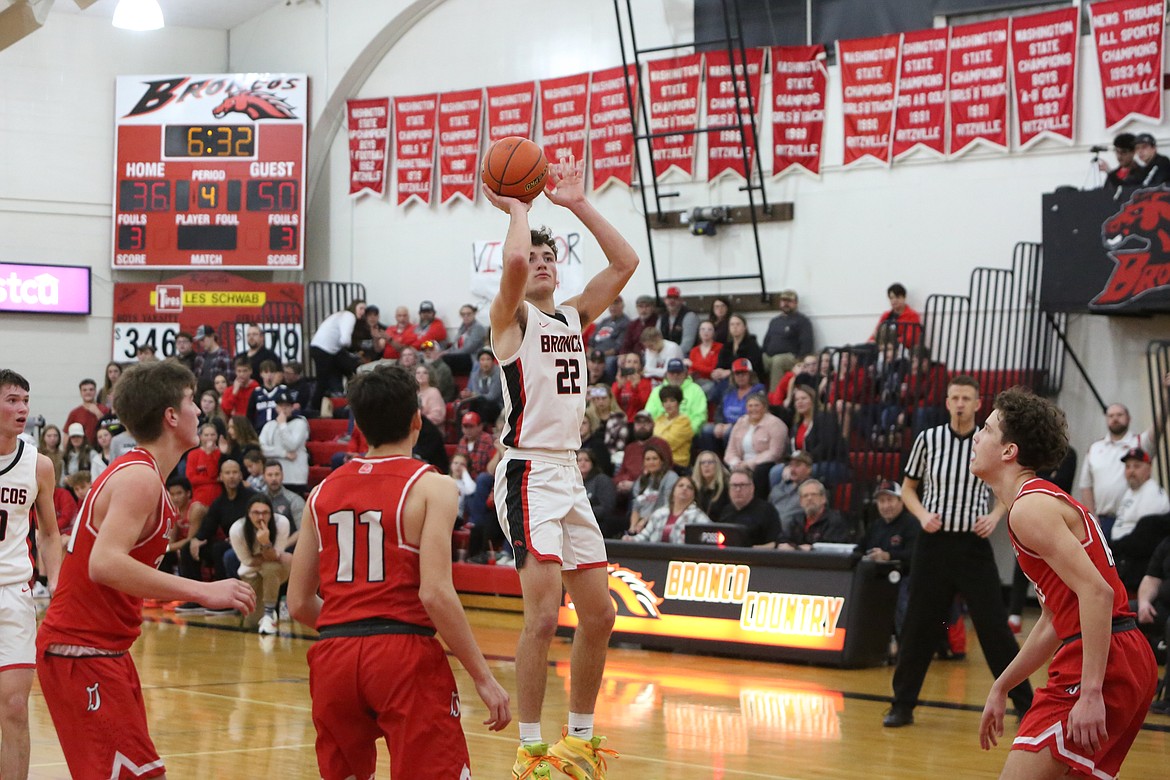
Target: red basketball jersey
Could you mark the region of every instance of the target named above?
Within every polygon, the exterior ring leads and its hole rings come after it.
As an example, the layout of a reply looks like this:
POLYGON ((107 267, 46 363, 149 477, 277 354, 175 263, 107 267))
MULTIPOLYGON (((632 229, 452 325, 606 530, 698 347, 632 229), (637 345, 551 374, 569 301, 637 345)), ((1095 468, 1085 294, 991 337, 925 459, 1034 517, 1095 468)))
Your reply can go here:
POLYGON ((177 513, 166 490, 162 488, 163 478, 152 455, 144 449, 135 448, 113 461, 94 483, 83 503, 60 572, 58 585, 38 634, 38 649, 53 644, 65 644, 93 647, 116 652, 128 650, 140 633, 142 618, 142 599, 113 588, 93 582, 89 575, 90 556, 98 530, 93 526, 93 508, 111 476, 125 468, 138 465, 150 466, 159 477, 161 497, 150 535, 131 549, 130 554, 135 560, 156 568, 165 554, 171 527, 177 520, 177 513))
MULTIPOLYGON (((1008 530, 1021 570, 1035 585, 1038 599, 1052 613, 1055 633, 1064 640, 1081 632, 1079 603, 1076 595, 1042 558, 1020 543, 1013 531, 1009 511, 1008 530)), ((1112 618, 1132 617, 1133 613, 1129 611, 1126 591, 1118 576, 1110 548, 1103 540, 1102 532, 1096 520, 1088 510, 1063 490, 1049 481, 1037 478, 1024 483, 1017 498, 1033 493, 1053 496, 1067 503, 1077 510, 1083 520, 1086 537, 1082 546, 1099 572, 1114 591, 1112 618)))
POLYGON ((405 541, 402 512, 410 488, 426 473, 433 470, 429 464, 403 455, 383 458, 357 458, 335 470, 310 495, 309 502, 314 514, 319 541, 320 596, 324 600, 316 628, 376 618, 382 618, 430 628, 435 628, 419 598, 420 574, 418 548, 405 541))

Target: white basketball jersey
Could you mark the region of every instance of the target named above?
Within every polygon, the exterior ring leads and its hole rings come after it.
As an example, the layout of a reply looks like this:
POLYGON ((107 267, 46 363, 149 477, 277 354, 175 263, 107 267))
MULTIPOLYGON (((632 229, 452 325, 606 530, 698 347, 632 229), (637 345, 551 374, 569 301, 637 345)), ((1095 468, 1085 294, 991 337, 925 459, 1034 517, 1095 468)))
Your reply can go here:
POLYGON ((566 451, 580 449, 580 428, 585 408, 587 375, 579 312, 570 307, 557 307, 551 317, 526 300, 527 321, 520 347, 514 355, 501 362, 505 423, 500 440, 509 448, 566 451))
POLYGON ((38 490, 36 475, 37 450, 19 439, 14 455, 0 458, 0 491, 0 586, 30 582, 33 575, 33 567, 30 544, 30 512, 36 501, 38 490))

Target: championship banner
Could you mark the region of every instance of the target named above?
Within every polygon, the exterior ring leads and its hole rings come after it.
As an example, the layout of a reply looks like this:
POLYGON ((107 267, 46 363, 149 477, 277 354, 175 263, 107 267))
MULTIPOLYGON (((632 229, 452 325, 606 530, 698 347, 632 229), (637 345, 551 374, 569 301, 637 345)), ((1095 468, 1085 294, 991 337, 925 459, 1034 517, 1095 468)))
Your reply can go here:
POLYGON ((395 140, 397 204, 403 205, 415 200, 425 205, 430 204, 434 172, 436 123, 438 96, 434 94, 395 98, 395 140))
POLYGON ((1022 150, 1044 137, 1065 140, 1071 144, 1074 137, 1076 66, 1080 10, 1075 6, 1046 13, 1012 18, 1011 23, 1011 40, 1018 139, 1022 150))
POLYGON ((541 100, 540 109, 543 151, 547 161, 553 163, 565 161, 571 156, 581 162, 585 157, 587 114, 589 99, 589 72, 577 75, 540 81, 541 100))
POLYGON ((837 41, 842 87, 844 123, 844 166, 848 167, 867 158, 882 165, 890 163, 891 133, 896 96, 900 41, 900 33, 872 38, 837 41))
POLYGON ((303 361, 304 345, 302 329, 304 290, 300 283, 265 283, 224 272, 195 272, 174 277, 161 282, 115 283, 113 298, 113 361, 135 363, 138 346, 154 346, 158 359, 175 356, 175 339, 180 330, 192 334, 202 325, 212 325, 218 330, 222 347, 237 354, 244 346, 244 332, 248 324, 258 324, 265 331, 267 345, 284 361, 303 361))
POLYGON ((811 46, 776 46, 771 49, 773 99, 772 103, 773 147, 772 176, 780 176, 791 170, 802 170, 819 177, 821 160, 827 85, 826 53, 823 45, 811 46))
POLYGON ((476 200, 476 182, 479 166, 480 135, 483 104, 483 89, 474 89, 442 94, 439 99, 438 127, 439 141, 440 203, 444 204, 458 197, 464 197, 469 203, 476 200))
POLYGON ((702 69, 702 53, 647 62, 647 77, 649 84, 650 133, 656 134, 674 131, 691 131, 682 134, 657 137, 651 140, 654 177, 662 180, 673 168, 688 178, 693 178, 697 135, 693 131, 698 127, 699 92, 702 69))
POLYGON ((744 61, 736 59, 734 80, 732 73, 732 61, 727 50, 717 50, 706 53, 706 107, 708 128, 725 127, 729 129, 707 134, 708 165, 708 181, 713 181, 728 171, 747 180, 753 161, 756 139, 753 131, 752 114, 758 126, 761 114, 760 98, 765 49, 746 50, 747 79, 744 78, 744 61), (742 117, 744 134, 742 140, 737 126, 736 107, 738 94, 738 111, 742 117), (744 155, 745 145, 749 153, 745 162, 744 155))
POLYGON ((512 136, 531 138, 535 111, 535 99, 536 85, 533 81, 501 86, 490 86, 486 88, 487 98, 487 139, 489 145, 502 138, 512 136))
POLYGON ((1164 0, 1111 0, 1107 2, 1094 2, 1089 9, 1103 94, 1106 129, 1111 132, 1129 120, 1142 119, 1160 123, 1163 116, 1162 72, 1165 18, 1164 0))
POLYGON ((381 197, 384 193, 388 159, 390 107, 388 98, 346 100, 350 166, 350 196, 356 198, 368 193, 381 197))
POLYGON ((1008 147, 1008 71, 1007 67, 1009 18, 952 27, 949 55, 950 139, 950 155, 954 157, 962 154, 977 144, 984 144, 1006 151, 1008 147))
MULTIPOLYGON (((472 302, 480 306, 488 305, 498 294, 503 261, 503 240, 475 241, 472 247, 472 261, 470 267, 470 290, 472 302)), ((554 300, 558 304, 571 297, 580 294, 584 289, 585 279, 581 253, 581 233, 571 233, 564 235, 553 235, 557 250, 557 286, 554 292, 554 300)))
POLYGON ((944 28, 909 32, 903 34, 893 141, 893 159, 898 160, 920 149, 945 157, 946 106, 947 102, 947 58, 949 30, 944 28))
POLYGON ((638 75, 635 67, 630 65, 623 79, 621 66, 595 72, 592 76, 589 105, 590 125, 590 162, 594 192, 600 191, 611 182, 620 182, 628 187, 632 186, 634 167, 634 132, 629 105, 629 95, 634 97, 636 111, 638 95, 638 75))

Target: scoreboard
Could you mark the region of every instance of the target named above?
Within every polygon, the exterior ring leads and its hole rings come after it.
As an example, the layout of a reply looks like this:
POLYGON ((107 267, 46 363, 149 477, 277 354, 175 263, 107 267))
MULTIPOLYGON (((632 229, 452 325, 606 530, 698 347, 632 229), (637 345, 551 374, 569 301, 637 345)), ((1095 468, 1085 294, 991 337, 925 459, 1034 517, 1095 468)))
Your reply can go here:
POLYGON ((125 77, 117 78, 113 253, 112 266, 117 269, 153 268, 282 270, 303 268, 304 176, 308 98, 307 77, 303 74, 251 74, 232 74, 125 77))

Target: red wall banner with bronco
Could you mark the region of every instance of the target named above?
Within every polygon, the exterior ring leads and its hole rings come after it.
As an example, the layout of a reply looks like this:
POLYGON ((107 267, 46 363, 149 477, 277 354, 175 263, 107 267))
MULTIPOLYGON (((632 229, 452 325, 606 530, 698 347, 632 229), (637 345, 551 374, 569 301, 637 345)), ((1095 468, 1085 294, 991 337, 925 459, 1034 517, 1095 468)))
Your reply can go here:
POLYGON ((844 40, 838 42, 844 121, 844 165, 848 167, 866 159, 885 165, 890 162, 891 134, 894 113, 900 51, 900 33, 866 39, 844 40))
POLYGON ((435 144, 438 94, 395 98, 395 156, 397 204, 401 205, 416 201, 424 205, 429 205, 432 193, 435 162, 435 144))
POLYGON ((302 268, 308 83, 305 74, 263 73, 118 76, 115 94, 115 167, 113 203, 112 267, 118 269, 216 267, 261 270, 302 268))
POLYGON ((1022 150, 1045 137, 1073 143, 1076 112, 1076 66, 1080 8, 1070 7, 1046 13, 1016 17, 1011 20, 1011 41, 1018 142, 1022 150))
POLYGON ((779 46, 771 48, 772 76, 772 102, 773 176, 780 176, 792 170, 801 170, 819 177, 822 156, 827 84, 826 55, 824 45, 812 46, 779 46))
POLYGON ((354 198, 368 193, 380 197, 384 194, 388 162, 390 127, 390 111, 389 98, 347 100, 347 127, 349 144, 350 176, 349 194, 354 198))
MULTIPOLYGON (((671 133, 679 131, 694 131, 698 127, 699 103, 703 54, 696 54, 647 62, 647 71, 650 129, 652 134, 671 133)), ((697 136, 694 132, 686 132, 653 138, 651 142, 654 176, 661 180, 673 169, 688 179, 693 179, 697 136)))
POLYGON ((181 330, 192 334, 203 324, 216 327, 223 348, 234 354, 244 348, 245 324, 259 324, 265 332, 267 345, 284 360, 302 360, 305 352, 302 331, 304 288, 300 283, 266 283, 223 272, 195 272, 174 277, 161 282, 119 283, 114 284, 112 359, 118 362, 134 362, 139 345, 153 346, 160 360, 175 355, 175 338, 181 330))
POLYGON ((920 149, 932 152, 939 156, 945 155, 947 94, 947 59, 949 28, 908 32, 903 35, 892 153, 896 161, 920 149))
POLYGON ((1111 0, 1107 2, 1096 2, 1089 6, 1089 16, 1092 28, 1103 96, 1106 128, 1109 133, 1132 119, 1144 119, 1160 124, 1163 116, 1163 83, 1162 72, 1165 26, 1165 0, 1111 0))
POLYGON ((708 155, 708 180, 713 181, 727 171, 744 179, 754 162, 752 154, 756 144, 752 126, 758 127, 762 115, 761 98, 762 73, 765 65, 765 49, 746 50, 747 78, 744 77, 744 63, 737 50, 734 59, 734 79, 732 61, 727 50, 710 51, 705 54, 707 126, 711 128, 723 127, 728 129, 706 134, 708 155), (743 141, 748 149, 746 164, 737 123, 737 101, 744 129, 743 141))
POLYGON ((624 79, 621 66, 592 73, 589 108, 590 122, 590 160, 593 191, 599 191, 612 182, 619 182, 628 187, 632 186, 634 170, 634 132, 629 105, 629 96, 638 101, 638 79, 636 67, 628 66, 624 79))
POLYGON ((981 144, 1006 151, 1008 147, 1008 62, 1009 18, 952 27, 949 54, 949 87, 950 105, 949 148, 951 156, 957 156, 981 144))
POLYGON ((561 78, 541 80, 540 85, 540 109, 542 146, 546 159, 551 163, 563 162, 571 156, 578 161, 584 161, 587 135, 590 73, 583 73, 561 78))

